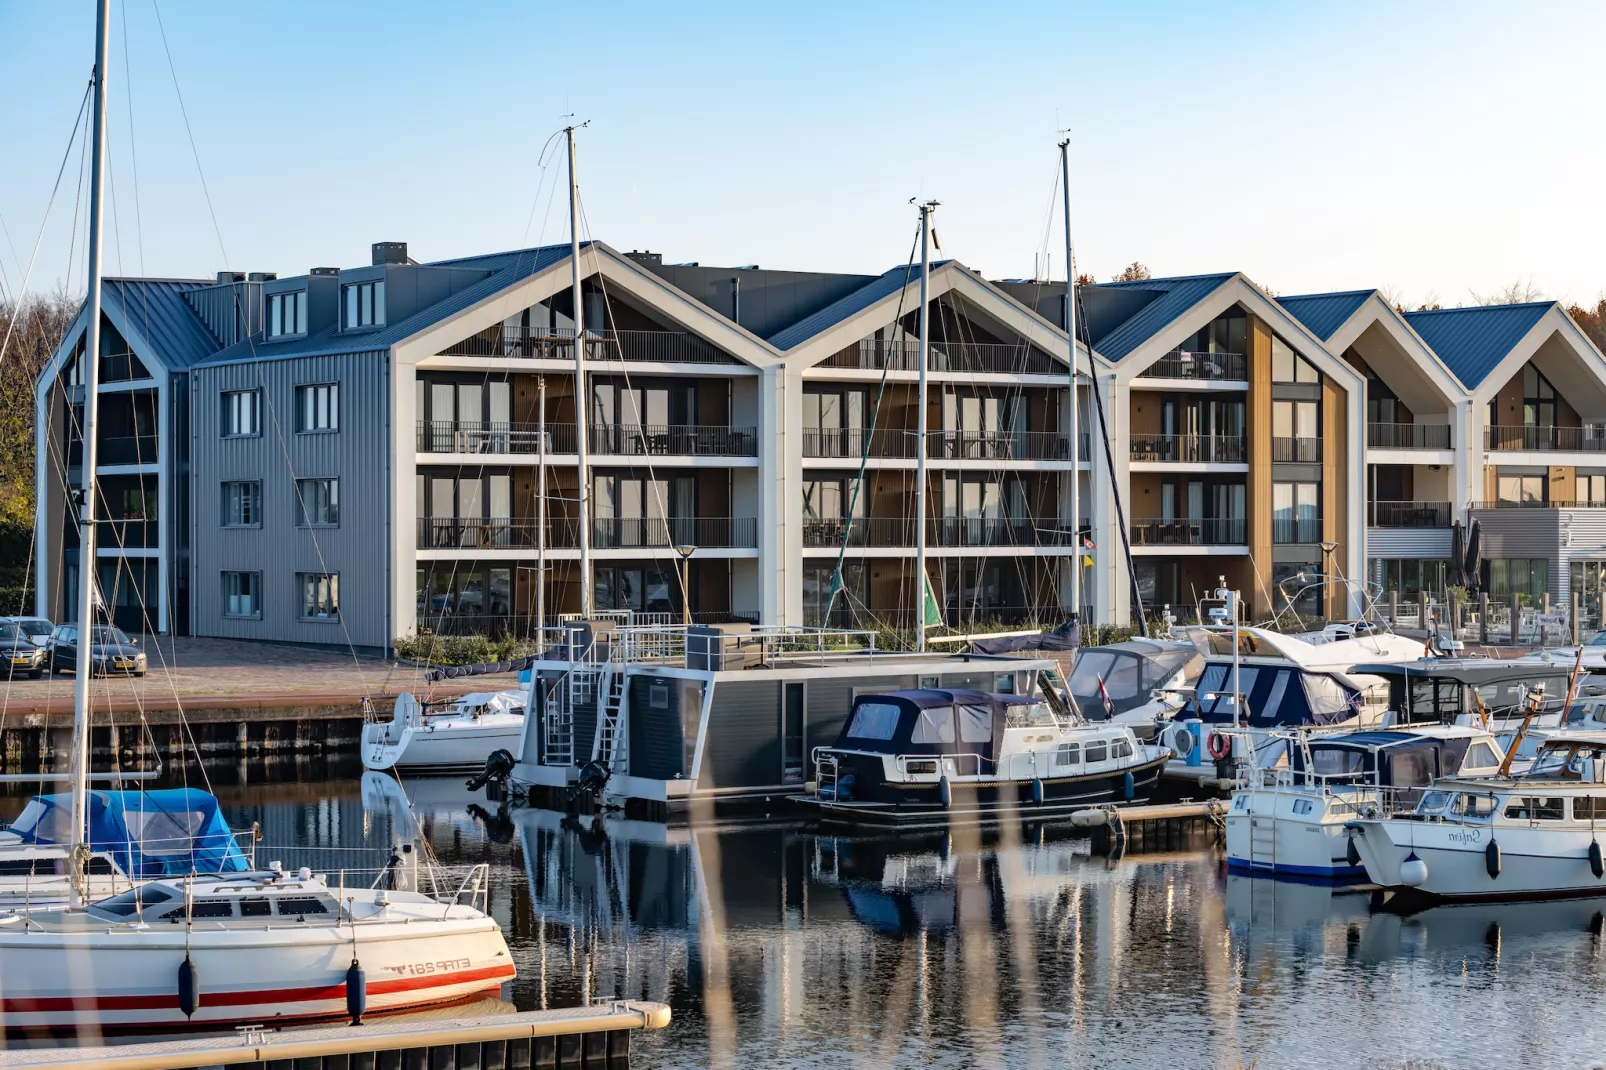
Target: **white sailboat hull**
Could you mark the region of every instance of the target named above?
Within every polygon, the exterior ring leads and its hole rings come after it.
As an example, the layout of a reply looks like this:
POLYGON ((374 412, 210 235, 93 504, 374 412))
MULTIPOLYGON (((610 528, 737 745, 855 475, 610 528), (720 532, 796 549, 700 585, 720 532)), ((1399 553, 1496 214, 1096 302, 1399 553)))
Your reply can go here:
POLYGON ((354 954, 366 972, 367 1009, 370 1014, 410 1010, 467 999, 498 988, 516 973, 502 934, 493 921, 477 911, 441 905, 442 921, 360 922, 354 951, 350 926, 268 927, 253 931, 194 923, 187 947, 199 973, 200 1007, 188 1020, 178 1005, 178 973, 186 955, 185 925, 155 921, 143 929, 24 932, 20 916, 0 927, 0 1023, 7 1033, 91 1029, 110 1031, 156 1031, 253 1023, 272 1025, 344 1018, 347 1013, 345 978, 354 954))
POLYGON ((438 771, 476 771, 483 768, 487 757, 497 749, 516 750, 524 722, 523 715, 499 714, 475 719, 439 718, 422 725, 401 728, 399 734, 392 722, 365 725, 361 758, 366 769, 377 770, 396 768, 431 769, 438 771))

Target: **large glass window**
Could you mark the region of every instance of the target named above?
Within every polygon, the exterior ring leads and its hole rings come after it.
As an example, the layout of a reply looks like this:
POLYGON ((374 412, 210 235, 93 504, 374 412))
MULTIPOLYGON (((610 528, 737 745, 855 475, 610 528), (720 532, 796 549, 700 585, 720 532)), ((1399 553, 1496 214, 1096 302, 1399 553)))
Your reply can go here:
POLYGON ((827 562, 818 563, 805 561, 802 567, 803 612, 805 625, 810 627, 845 626, 860 618, 869 608, 866 599, 865 569, 863 563, 843 562, 842 567, 842 589, 838 592, 829 620, 826 615, 836 564, 827 562))
POLYGON ((326 573, 298 573, 297 579, 301 595, 301 616, 306 619, 335 620, 339 618, 338 595, 338 574, 326 573))
POLYGON ((1524 366, 1523 373, 1524 407, 1524 426, 1532 428, 1553 428, 1556 421, 1556 393, 1552 386, 1531 363, 1524 366))
POLYGON ((1496 480, 1498 502, 1507 503, 1541 504, 1547 502, 1548 481, 1546 476, 1538 474, 1520 475, 1510 475, 1500 474, 1496 480))
POLYGON ((375 281, 351 284, 342 287, 344 315, 343 325, 347 329, 383 325, 385 321, 385 282, 381 279, 375 281))
POLYGON ((1487 580, 1485 587, 1494 601, 1507 600, 1514 594, 1525 595, 1536 602, 1549 588, 1549 561, 1543 558, 1531 559, 1496 558, 1486 560, 1485 564, 1487 580))
POLYGON ((259 618, 261 614, 261 573, 249 571, 224 571, 222 575, 224 616, 244 618, 259 618))
POLYGON ((269 315, 268 338, 274 338, 307 333, 307 310, 306 293, 303 289, 289 292, 272 294, 269 298, 269 315))
POLYGON ((261 514, 262 486, 260 481, 231 481, 222 484, 222 504, 223 508, 222 523, 224 527, 261 527, 261 514))
POLYGON ((1298 383, 1315 384, 1321 381, 1320 374, 1280 338, 1273 334, 1271 342, 1272 368, 1272 382, 1277 383, 1298 383))
MULTIPOLYGON (((803 396, 803 416, 804 450, 806 456, 827 457, 861 457, 864 450, 863 436, 868 423, 868 391, 864 388, 828 384, 806 387, 803 396)), ((902 437, 893 432, 885 440, 891 444, 902 437)))
POLYGON ((1589 474, 1579 473, 1576 478, 1574 501, 1581 504, 1598 505, 1606 505, 1606 474, 1589 474))
POLYGON ((1390 592, 1397 592, 1401 601, 1415 600, 1419 591, 1426 590, 1436 599, 1445 588, 1449 562, 1441 559, 1383 559, 1378 561, 1382 594, 1382 599, 1386 601, 1390 592))
POLYGON ((224 437, 240 437, 257 436, 261 435, 260 410, 260 393, 256 390, 224 391, 221 396, 222 404, 221 426, 224 437))
POLYGON ((337 526, 339 521, 339 503, 338 480, 330 478, 296 480, 298 504, 298 515, 297 524, 302 527, 337 526))
POLYGON ((1278 482, 1273 484, 1273 543, 1315 543, 1321 540, 1319 503, 1320 499, 1320 484, 1313 482, 1278 482))
POLYGON ((338 383, 301 385, 296 388, 297 432, 304 433, 338 430, 338 383))

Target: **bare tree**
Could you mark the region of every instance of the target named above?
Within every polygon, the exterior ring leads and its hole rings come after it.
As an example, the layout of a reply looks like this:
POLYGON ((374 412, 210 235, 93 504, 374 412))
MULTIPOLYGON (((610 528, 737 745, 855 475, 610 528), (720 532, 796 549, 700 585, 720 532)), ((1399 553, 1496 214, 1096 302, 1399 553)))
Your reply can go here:
POLYGON ((1536 285, 1531 276, 1525 281, 1520 279, 1497 290, 1484 294, 1473 291, 1469 291, 1474 303, 1482 306, 1525 303, 1548 300, 1548 296, 1536 285))

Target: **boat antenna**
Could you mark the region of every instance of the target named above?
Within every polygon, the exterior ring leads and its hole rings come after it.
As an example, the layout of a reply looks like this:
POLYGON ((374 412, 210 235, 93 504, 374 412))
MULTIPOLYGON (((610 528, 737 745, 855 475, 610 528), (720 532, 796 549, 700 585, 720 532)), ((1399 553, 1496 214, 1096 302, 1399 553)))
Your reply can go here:
POLYGON ((589 125, 589 121, 576 125, 572 123, 564 128, 567 140, 569 171, 569 207, 571 231, 571 289, 573 302, 576 449, 578 473, 578 542, 582 619, 592 617, 592 579, 590 563, 588 432, 589 405, 586 398, 585 375, 585 335, 578 226, 578 188, 575 170, 575 131, 589 125))
POLYGON ((1068 161, 1069 133, 1059 142, 1063 190, 1064 228, 1067 274, 1064 320, 1068 343, 1068 406, 1067 429, 1071 462, 1067 506, 1070 521, 1072 552, 1070 559, 1069 594, 1072 620, 1079 621, 1082 604, 1081 591, 1082 552, 1080 528, 1079 487, 1080 480, 1079 429, 1079 403, 1077 383, 1077 323, 1075 288, 1076 282, 1071 215, 1071 200, 1068 161))
POLYGON ((98 0, 92 114, 92 159, 88 216, 87 257, 86 333, 83 365, 84 413, 80 430, 82 441, 82 485, 78 516, 81 554, 77 581, 78 642, 75 667, 70 907, 82 908, 87 890, 88 828, 87 786, 89 757, 89 688, 92 659, 96 550, 95 508, 97 451, 96 436, 101 328, 102 252, 107 73, 109 45, 110 0, 98 0))
POLYGON ((919 361, 916 448, 916 503, 915 508, 916 564, 915 568, 917 617, 916 652, 926 652, 927 596, 929 581, 926 565, 927 549, 927 482, 926 478, 928 422, 927 401, 930 333, 929 326, 929 298, 931 215, 940 202, 933 200, 918 204, 921 224, 921 258, 919 328, 919 361))

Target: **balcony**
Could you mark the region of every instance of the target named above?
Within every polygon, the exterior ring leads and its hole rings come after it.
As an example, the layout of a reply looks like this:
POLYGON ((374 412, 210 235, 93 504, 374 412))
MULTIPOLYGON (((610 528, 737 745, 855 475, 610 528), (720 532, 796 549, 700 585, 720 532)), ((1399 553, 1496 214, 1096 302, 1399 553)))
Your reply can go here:
MULTIPOLYGON (((444 636, 472 636, 507 637, 523 639, 538 638, 536 627, 538 618, 533 614, 486 614, 420 609, 418 611, 418 629, 420 633, 444 636)), ((689 615, 694 624, 742 623, 757 624, 759 620, 758 612, 717 611, 694 611, 689 615)), ((628 620, 633 625, 681 625, 685 619, 681 612, 651 612, 631 611, 628 620)), ((544 622, 548 629, 556 625, 558 613, 550 613, 544 622)))
POLYGON ((1513 500, 1506 499, 1493 501, 1474 501, 1468 504, 1472 510, 1505 509, 1583 509, 1606 508, 1606 501, 1572 500, 1513 500))
POLYGON ((1208 435, 1151 435, 1132 437, 1130 441, 1130 460, 1187 463, 1228 463, 1237 464, 1245 462, 1245 442, 1241 436, 1208 435))
MULTIPOLYGON (((131 549, 140 548, 154 548, 160 545, 159 521, 137 518, 101 518, 96 525, 96 549, 108 550, 119 548, 131 549)), ((71 519, 63 527, 63 544, 65 548, 75 549, 81 546, 78 528, 71 519)))
MULTIPOLYGON (((1067 366, 1036 347, 1025 344, 932 342, 930 346, 929 372, 1067 375, 1067 366)), ((920 343, 915 340, 880 341, 862 340, 825 359, 821 367, 867 370, 918 371, 920 343)))
POLYGON ((678 546, 690 545, 703 549, 757 549, 757 522, 756 518, 713 517, 709 518, 593 518, 591 531, 592 547, 600 549, 668 549, 678 546))
MULTIPOLYGON (((97 467, 116 465, 157 464, 159 456, 159 444, 157 435, 100 437, 97 452, 97 467)), ((83 445, 81 440, 74 438, 68 442, 67 461, 68 467, 81 468, 83 461, 83 445)))
MULTIPOLYGON (((930 459, 983 460, 1046 460, 1069 461, 1068 435, 1050 431, 1004 432, 972 432, 936 430, 929 432, 930 459)), ((912 429, 877 428, 873 435, 865 428, 824 429, 803 428, 803 457, 857 460, 865 456, 867 440, 871 459, 913 459, 916 455, 916 434, 912 429)), ((1080 460, 1088 458, 1089 440, 1085 433, 1080 436, 1080 460)))
POLYGON ((1597 425, 1578 428, 1564 427, 1536 427, 1509 425, 1494 425, 1485 430, 1486 449, 1501 451, 1557 451, 1606 453, 1606 426, 1597 425))
POLYGON ((1320 517, 1284 518, 1274 517, 1272 523, 1272 540, 1274 544, 1311 544, 1320 543, 1322 536, 1322 523, 1320 517))
MULTIPOLYGON (((995 518, 944 518, 930 521, 927 528, 927 545, 934 548, 971 547, 1040 547, 1071 546, 1070 531, 1056 528, 1051 520, 1040 523, 1029 519, 995 518)), ((910 518, 861 518, 850 520, 816 520, 804 522, 803 545, 807 548, 837 548, 845 543, 850 548, 912 548, 915 544, 914 524, 910 518)))
POLYGON ((1274 437, 1272 443, 1273 462, 1321 463, 1321 440, 1317 438, 1274 437))
POLYGON ((1450 527, 1452 520, 1451 502, 1408 502, 1376 501, 1369 505, 1369 526, 1384 528, 1441 528, 1450 527))
POLYGON ((1154 378, 1211 381, 1247 381, 1247 361, 1244 354, 1227 352, 1193 353, 1184 354, 1179 351, 1163 357, 1141 373, 1140 378, 1154 378))
MULTIPOLYGON (((497 549, 535 549, 539 542, 539 525, 535 520, 499 518, 420 518, 418 522, 418 545, 419 549, 460 548, 497 549)), ((545 547, 553 549, 572 549, 578 547, 578 527, 572 520, 549 518, 546 525, 545 547)))
POLYGON ((1130 526, 1132 546, 1190 546, 1245 545, 1245 520, 1241 518, 1209 519, 1134 519, 1130 526))
POLYGON ((1452 448, 1451 431, 1449 424, 1399 423, 1368 423, 1367 428, 1367 444, 1369 448, 1390 449, 1419 449, 1442 450, 1452 448))
POLYGON ((757 429, 752 427, 738 428, 719 426, 670 425, 621 425, 594 425, 589 429, 588 445, 592 453, 599 455, 685 456, 757 457, 757 429))
POLYGON ((541 435, 545 434, 544 453, 573 454, 576 450, 574 425, 548 423, 543 430, 537 423, 419 421, 418 426, 417 452, 424 453, 496 454, 536 455, 544 451, 541 435))
MULTIPOLYGON (((682 332, 625 330, 621 331, 588 331, 585 336, 586 359, 590 361, 716 364, 738 364, 737 360, 699 337, 682 332)), ((443 349, 441 355, 549 359, 572 361, 574 356, 574 331, 570 329, 526 328, 500 326, 488 329, 443 349)))

